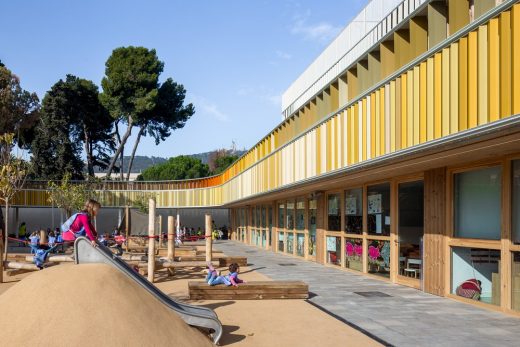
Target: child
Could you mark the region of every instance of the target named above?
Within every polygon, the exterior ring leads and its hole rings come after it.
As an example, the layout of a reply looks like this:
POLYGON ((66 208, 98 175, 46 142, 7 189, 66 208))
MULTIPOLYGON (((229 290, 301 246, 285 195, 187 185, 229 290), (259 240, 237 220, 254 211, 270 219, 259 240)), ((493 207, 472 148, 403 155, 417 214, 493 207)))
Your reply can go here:
POLYGON ((56 244, 56 239, 55 235, 53 231, 50 231, 48 235, 48 245, 50 248, 54 248, 56 244))
POLYGON ((54 250, 54 247, 49 247, 45 245, 38 245, 33 258, 33 262, 41 271, 44 267, 44 264, 47 258, 49 253, 54 250))
POLYGON ((108 233, 104 233, 98 240, 100 244, 105 245, 103 246, 108 246, 109 238, 109 237, 108 233))
POLYGON ((246 283, 246 282, 238 278, 238 275, 240 267, 237 263, 233 263, 229 265, 229 274, 224 276, 218 274, 210 262, 208 262, 208 270, 209 268, 208 274, 206 278, 206 282, 211 286, 219 284, 224 284, 228 286, 232 285, 237 288, 239 283, 246 283))
POLYGON ((120 256, 123 254, 122 244, 126 241, 125 236, 121 235, 118 234, 114 236, 115 242, 116 243, 117 255, 120 256))
POLYGON ((87 200, 83 209, 80 213, 73 215, 74 219, 71 218, 66 222, 62 225, 62 229, 67 229, 63 230, 62 237, 64 241, 74 241, 79 236, 84 236, 88 238, 91 242, 92 246, 96 246, 97 233, 91 221, 96 216, 98 212, 101 207, 100 203, 92 199, 87 200), (70 219, 70 228, 64 228, 64 226, 68 224, 70 219))
POLYGON ((31 254, 36 254, 36 250, 37 251, 40 238, 39 237, 38 232, 34 231, 29 238, 30 242, 29 244, 31 248, 31 254))

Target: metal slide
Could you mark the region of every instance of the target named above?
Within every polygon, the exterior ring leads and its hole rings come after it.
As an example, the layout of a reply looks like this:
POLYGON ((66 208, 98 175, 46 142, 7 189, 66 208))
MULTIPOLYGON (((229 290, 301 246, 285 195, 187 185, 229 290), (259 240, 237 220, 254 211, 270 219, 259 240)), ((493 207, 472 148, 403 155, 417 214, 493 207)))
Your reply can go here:
POLYGON ((222 325, 214 311, 208 308, 181 303, 169 297, 146 279, 136 272, 125 262, 112 252, 109 248, 99 244, 97 247, 93 247, 88 239, 84 237, 80 237, 76 239, 74 246, 76 264, 91 263, 105 263, 113 266, 135 281, 150 293, 180 316, 188 324, 192 326, 209 329, 212 333, 212 337, 215 344, 217 344, 222 334, 222 325))

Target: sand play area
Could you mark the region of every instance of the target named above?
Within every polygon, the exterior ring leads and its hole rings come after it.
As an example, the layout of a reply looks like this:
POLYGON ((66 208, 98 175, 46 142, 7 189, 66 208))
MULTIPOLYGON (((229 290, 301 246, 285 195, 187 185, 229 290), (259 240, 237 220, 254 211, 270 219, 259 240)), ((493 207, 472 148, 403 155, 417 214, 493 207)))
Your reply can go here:
MULTIPOLYGON (((0 325, 3 329, 0 346, 211 346, 212 342, 203 332, 189 326, 185 322, 132 280, 111 266, 100 264, 87 264, 81 265, 63 264, 33 273, 6 278, 12 282, 0 284, 0 325)), ((304 300, 246 300, 194 301, 190 303, 214 309, 225 329, 220 342, 220 346, 335 346, 339 345, 362 346, 380 346, 377 342, 321 311, 304 300)), ((185 268, 176 270, 175 276, 169 278, 165 269, 157 272, 157 287, 171 297, 188 302, 188 281, 203 280, 205 275, 203 268, 185 268)), ((247 281, 270 280, 252 268, 244 267, 240 277, 247 281)))

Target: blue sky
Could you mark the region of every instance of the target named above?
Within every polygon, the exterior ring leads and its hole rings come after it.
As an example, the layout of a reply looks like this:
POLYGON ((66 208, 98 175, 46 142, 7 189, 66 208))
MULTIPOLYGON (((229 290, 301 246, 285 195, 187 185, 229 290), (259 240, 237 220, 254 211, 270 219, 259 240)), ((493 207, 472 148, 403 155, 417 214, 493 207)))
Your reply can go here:
POLYGON ((0 60, 19 76, 23 87, 38 94, 41 99, 53 84, 68 73, 91 80, 99 85, 104 73, 104 64, 114 48, 131 45, 157 49, 158 57, 166 64, 161 80, 171 77, 186 87, 188 101, 194 103, 196 112, 183 129, 176 130, 169 139, 158 146, 150 139, 143 139, 138 150, 139 155, 168 157, 208 151, 219 148, 229 148, 234 140, 238 148, 249 149, 281 121, 281 94, 304 70, 339 32, 366 4, 368 0, 300 0, 216 1, 212 0, 138 1, 134 0, 120 1, 92 0, 4 1, 0 6, 0 60))

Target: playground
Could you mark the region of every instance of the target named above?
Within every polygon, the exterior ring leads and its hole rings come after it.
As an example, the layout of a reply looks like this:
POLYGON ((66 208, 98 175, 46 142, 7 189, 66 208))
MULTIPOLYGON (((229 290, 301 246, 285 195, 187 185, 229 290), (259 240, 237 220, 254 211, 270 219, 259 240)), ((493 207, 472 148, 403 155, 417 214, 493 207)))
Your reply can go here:
POLYGON ((121 254, 99 242, 95 247, 87 238, 79 237, 71 247, 66 247, 63 254, 46 254, 41 271, 34 263, 34 256, 28 253, 29 248, 12 247, 5 263, 4 281, 0 285, 0 322, 7 333, 2 338, 2 346, 49 345, 126 345, 134 346, 151 345, 208 346, 213 344, 240 346, 290 345, 307 346, 340 344, 349 341, 354 345, 377 346, 378 342, 306 302, 308 285, 300 281, 275 281, 257 271, 259 266, 247 264, 247 253, 230 257, 218 249, 218 242, 212 239, 211 216, 206 215, 205 238, 197 241, 186 241, 181 244, 175 242, 174 217, 168 218, 168 237, 165 243, 155 229, 155 202, 150 200, 148 236, 134 239, 131 234, 123 246, 125 251, 121 254), (241 262, 240 277, 244 282, 235 287, 222 284, 210 287, 205 281, 209 262, 223 275, 227 274, 229 262, 241 262))

